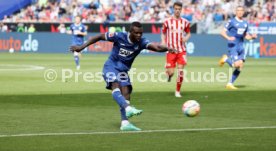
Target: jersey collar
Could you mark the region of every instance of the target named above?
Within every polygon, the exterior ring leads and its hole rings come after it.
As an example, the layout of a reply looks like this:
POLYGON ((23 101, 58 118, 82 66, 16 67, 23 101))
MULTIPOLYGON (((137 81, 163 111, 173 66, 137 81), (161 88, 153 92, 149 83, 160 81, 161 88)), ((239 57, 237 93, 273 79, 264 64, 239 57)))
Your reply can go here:
POLYGON ((127 35, 127 39, 130 44, 134 44, 133 43, 130 39, 129 36, 130 38, 130 33, 128 31, 127 35))
POLYGON ((243 20, 242 20, 237 17, 234 18, 239 22, 243 22, 243 20))
POLYGON ((80 23, 78 24, 74 23, 75 26, 80 26, 82 24, 80 23))

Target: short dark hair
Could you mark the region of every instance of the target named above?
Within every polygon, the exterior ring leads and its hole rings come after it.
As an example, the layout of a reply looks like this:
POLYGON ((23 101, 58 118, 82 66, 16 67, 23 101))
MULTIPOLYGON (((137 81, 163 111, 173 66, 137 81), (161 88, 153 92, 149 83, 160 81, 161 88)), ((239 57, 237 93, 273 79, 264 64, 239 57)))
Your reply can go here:
POLYGON ((132 22, 130 27, 130 31, 132 31, 134 27, 142 28, 142 24, 140 22, 136 21, 134 22, 132 22))
POLYGON ((178 6, 180 6, 182 9, 183 5, 181 2, 177 1, 178 2, 174 2, 173 7, 178 6))
POLYGON ((131 23, 131 28, 134 27, 142 28, 142 24, 140 22, 136 21, 131 23))

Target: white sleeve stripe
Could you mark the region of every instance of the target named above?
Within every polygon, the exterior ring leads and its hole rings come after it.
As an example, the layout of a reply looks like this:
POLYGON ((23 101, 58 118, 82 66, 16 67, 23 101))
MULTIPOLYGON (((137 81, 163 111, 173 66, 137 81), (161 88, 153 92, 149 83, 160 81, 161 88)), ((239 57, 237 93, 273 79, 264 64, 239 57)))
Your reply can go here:
POLYGON ((107 38, 107 31, 105 34, 105 40, 109 40, 107 38))
POLYGON ((148 43, 146 46, 146 49, 148 49, 149 44, 150 44, 152 43, 148 43))

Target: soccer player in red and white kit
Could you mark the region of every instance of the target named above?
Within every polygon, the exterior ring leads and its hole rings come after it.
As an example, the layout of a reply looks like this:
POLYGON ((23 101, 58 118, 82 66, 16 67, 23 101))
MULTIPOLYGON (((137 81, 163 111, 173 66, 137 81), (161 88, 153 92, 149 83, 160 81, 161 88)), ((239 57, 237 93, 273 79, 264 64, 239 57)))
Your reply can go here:
POLYGON ((174 12, 173 16, 165 20, 165 22, 163 23, 161 40, 162 38, 162 44, 167 46, 168 47, 178 50, 178 53, 172 54, 174 53, 167 53, 166 56, 166 72, 168 76, 168 82, 170 82, 172 77, 174 73, 174 70, 177 63, 177 82, 175 94, 176 97, 181 97, 180 91, 183 80, 183 71, 184 67, 187 63, 186 54, 186 48, 185 43, 190 37, 191 36, 190 31, 190 24, 186 19, 182 18, 181 19, 182 3, 180 2, 175 2, 173 5, 174 12))

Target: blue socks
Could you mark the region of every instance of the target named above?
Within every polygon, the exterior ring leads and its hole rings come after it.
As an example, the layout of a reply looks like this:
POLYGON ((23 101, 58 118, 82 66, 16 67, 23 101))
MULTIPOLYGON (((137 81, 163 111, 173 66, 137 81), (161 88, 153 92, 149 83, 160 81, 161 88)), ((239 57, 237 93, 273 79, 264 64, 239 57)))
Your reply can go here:
POLYGON ((231 58, 228 57, 225 62, 229 64, 229 65, 231 68, 233 63, 231 59, 231 58))
POLYGON ((79 66, 79 56, 77 55, 75 55, 74 58, 76 65, 79 66))
POLYGON ((231 79, 230 83, 234 83, 234 82, 238 77, 241 71, 239 69, 235 69, 232 75, 232 79, 231 79))
POLYGON ((128 105, 128 104, 125 99, 123 95, 122 96, 121 92, 119 88, 117 88, 113 90, 112 93, 113 98, 117 103, 120 107, 121 117, 122 120, 128 120, 126 116, 125 106, 126 108, 128 105))
POLYGON ((126 112, 124 107, 122 107, 120 108, 121 116, 121 120, 123 121, 124 120, 128 120, 126 116, 126 112))
POLYGON ((124 108, 128 106, 128 104, 125 99, 123 95, 122 96, 121 92, 119 88, 117 88, 113 90, 112 93, 113 98, 121 108, 124 108))

